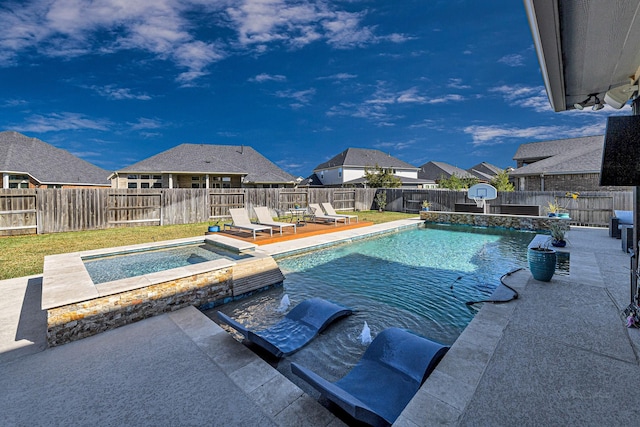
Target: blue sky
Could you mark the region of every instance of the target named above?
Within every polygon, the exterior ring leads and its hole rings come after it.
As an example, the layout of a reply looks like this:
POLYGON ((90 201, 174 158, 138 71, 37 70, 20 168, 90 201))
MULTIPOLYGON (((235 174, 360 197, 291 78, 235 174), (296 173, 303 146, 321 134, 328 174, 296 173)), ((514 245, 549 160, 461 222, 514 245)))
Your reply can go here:
POLYGON ((574 111, 555 113, 550 109, 522 1, 509 0, 476 1, 378 0, 309 1, 262 0, 3 0, 0 4, 0 130, 14 130, 55 145, 107 170, 117 170, 184 142, 251 146, 291 174, 308 177, 314 167, 349 147, 379 149, 418 167, 429 161, 446 162, 465 169, 485 160, 501 167, 516 166, 512 159, 519 144, 544 140, 603 134, 608 114, 630 114, 630 108, 574 111))

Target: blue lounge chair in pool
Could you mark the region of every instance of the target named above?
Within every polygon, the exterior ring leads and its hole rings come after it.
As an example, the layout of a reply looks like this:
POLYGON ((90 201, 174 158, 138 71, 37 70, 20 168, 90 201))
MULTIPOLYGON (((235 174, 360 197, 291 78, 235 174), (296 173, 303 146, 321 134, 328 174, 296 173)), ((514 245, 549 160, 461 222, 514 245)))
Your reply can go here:
POLYGON ((277 357, 287 356, 297 351, 308 343, 334 321, 342 317, 352 315, 352 310, 320 298, 311 298, 296 305, 283 319, 273 326, 264 330, 255 332, 247 329, 242 325, 219 311, 217 313, 219 320, 230 326, 243 335, 245 339, 263 348, 277 357))
POLYGON ((292 372, 313 386, 326 398, 340 407, 355 419, 374 426, 388 426, 394 422, 448 350, 448 347, 399 328, 389 328, 377 335, 358 363, 346 376, 334 383, 327 381, 313 372, 295 363, 290 364, 292 372))

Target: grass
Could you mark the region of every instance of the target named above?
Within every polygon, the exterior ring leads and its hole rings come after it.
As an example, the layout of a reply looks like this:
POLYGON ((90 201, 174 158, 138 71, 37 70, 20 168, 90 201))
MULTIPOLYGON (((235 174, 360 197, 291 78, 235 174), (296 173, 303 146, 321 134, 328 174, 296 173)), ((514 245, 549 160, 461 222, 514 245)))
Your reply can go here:
MULTIPOLYGON (((58 233, 39 235, 0 237, 0 280, 33 275, 42 274, 44 257, 48 255, 89 250, 190 237, 203 235, 209 223, 194 224, 162 226, 149 226, 114 228, 102 230, 58 233)), ((416 215, 396 212, 358 211, 359 220, 380 223, 417 216, 416 215)))

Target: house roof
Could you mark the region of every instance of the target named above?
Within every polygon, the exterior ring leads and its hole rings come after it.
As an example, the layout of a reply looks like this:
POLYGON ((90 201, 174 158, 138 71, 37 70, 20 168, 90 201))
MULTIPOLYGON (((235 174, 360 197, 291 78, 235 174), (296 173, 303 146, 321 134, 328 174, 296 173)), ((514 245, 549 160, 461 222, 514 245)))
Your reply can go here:
POLYGON ((2 131, 0 135, 0 171, 21 174, 27 174, 42 184, 91 185, 109 186, 108 180, 109 172, 75 156, 65 150, 57 148, 36 138, 29 137, 14 131, 2 131))
POLYGON ((377 165, 382 168, 396 168, 417 170, 418 168, 408 163, 394 157, 387 153, 374 149, 348 148, 328 161, 320 164, 314 168, 314 171, 339 167, 373 167, 377 165))
POLYGON ((521 144, 518 148, 513 158, 514 160, 519 161, 532 162, 544 159, 549 157, 579 149, 583 147, 590 147, 594 148, 603 144, 604 140, 602 135, 592 136, 566 139, 546 141, 521 144))
POLYGON ((193 144, 185 143, 117 171, 117 173, 180 173, 245 175, 244 182, 277 183, 290 183, 295 182, 295 177, 287 173, 249 146, 201 144, 193 144))
MULTIPOLYGON (((435 184, 435 181, 431 180, 416 178, 406 177, 404 176, 394 175, 401 180, 400 181, 403 185, 408 184, 415 184, 413 185, 422 184, 435 184)), ((343 183, 346 184, 363 184, 369 181, 364 177, 359 177, 359 178, 343 183)))
POLYGON ((477 173, 487 177, 491 178, 503 171, 503 169, 491 164, 486 162, 482 162, 472 167, 467 169, 467 171, 473 174, 477 173))
POLYGON ((460 168, 443 162, 430 161, 422 165, 418 173, 418 178, 423 179, 437 181, 443 176, 447 178, 451 177, 454 174, 461 178, 474 178, 476 176, 460 168))
POLYGON ((603 136, 593 136, 595 137, 576 138, 567 140, 547 141, 539 143, 523 144, 524 145, 537 145, 530 152, 543 153, 555 153, 535 162, 513 170, 508 174, 511 176, 521 176, 546 174, 550 175, 555 174, 599 173, 601 168, 602 156, 604 145, 604 140, 603 136), (542 146, 538 144, 546 144, 542 146), (546 147, 546 151, 542 149, 546 147))

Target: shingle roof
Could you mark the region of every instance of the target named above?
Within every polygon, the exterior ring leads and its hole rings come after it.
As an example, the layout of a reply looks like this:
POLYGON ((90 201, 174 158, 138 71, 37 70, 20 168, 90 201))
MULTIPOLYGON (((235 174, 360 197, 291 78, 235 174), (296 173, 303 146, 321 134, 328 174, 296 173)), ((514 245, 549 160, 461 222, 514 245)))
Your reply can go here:
POLYGON ((36 138, 29 137, 14 131, 2 131, 0 135, 0 171, 28 174, 42 184, 93 185, 109 185, 108 177, 109 172, 75 156, 65 150, 57 148, 36 138))
POLYGON ((338 167, 363 167, 367 166, 372 167, 377 165, 382 168, 397 168, 418 170, 418 168, 379 150, 374 149, 348 148, 328 161, 320 164, 313 171, 338 167))
POLYGON ((601 169, 602 155, 604 144, 602 140, 599 144, 582 146, 571 151, 564 152, 553 156, 527 165, 520 168, 515 169, 508 174, 511 176, 519 176, 549 174, 566 174, 589 173, 599 173, 601 169))
POLYGON ((593 148, 604 143, 604 135, 592 136, 566 139, 546 141, 523 144, 519 146, 513 158, 514 160, 535 161, 589 146, 593 148))
POLYGON ((464 178, 474 178, 476 176, 460 168, 443 162, 437 162, 431 161, 422 165, 418 173, 418 178, 437 181, 443 176, 447 178, 451 177, 454 174, 459 177, 464 178))
POLYGON ((119 173, 139 173, 143 172, 156 173, 177 173, 246 175, 245 182, 273 183, 289 183, 295 181, 295 177, 287 173, 249 146, 220 145, 206 144, 191 144, 185 143, 117 171, 119 173))
POLYGON ((478 164, 467 169, 467 172, 471 173, 475 175, 479 175, 478 178, 487 178, 491 179, 502 171, 503 169, 486 162, 478 163, 478 164))

